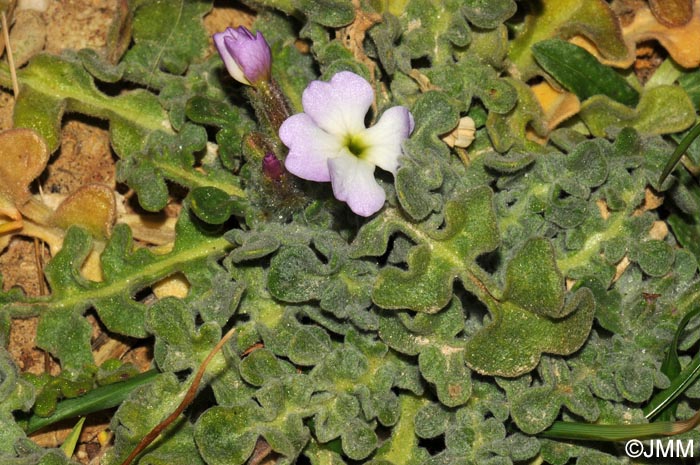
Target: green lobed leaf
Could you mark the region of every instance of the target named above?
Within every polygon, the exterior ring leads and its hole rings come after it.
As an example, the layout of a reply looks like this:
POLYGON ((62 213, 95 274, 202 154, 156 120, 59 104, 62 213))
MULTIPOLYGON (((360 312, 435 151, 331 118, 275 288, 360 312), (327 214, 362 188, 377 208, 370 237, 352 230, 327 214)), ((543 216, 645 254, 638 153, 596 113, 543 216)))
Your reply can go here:
POLYGON ((209 39, 203 26, 202 18, 211 8, 211 1, 201 0, 179 0, 170 2, 144 2, 135 9, 132 26, 132 36, 133 44, 125 55, 122 61, 126 76, 131 80, 160 88, 163 84, 161 70, 167 73, 178 75, 184 73, 191 62, 201 58, 207 51, 209 39))
POLYGON ((149 131, 168 130, 168 125, 164 112, 153 95, 143 91, 136 91, 115 97, 109 97, 97 90, 89 74, 76 62, 46 54, 36 56, 22 71, 19 76, 27 96, 18 100, 18 107, 14 114, 15 125, 19 127, 27 127, 35 129, 46 139, 51 151, 58 147, 60 122, 64 112, 75 111, 102 118, 110 119, 117 127, 127 127, 138 133, 138 145, 133 146, 134 141, 122 143, 119 130, 115 136, 115 148, 134 151, 141 143, 140 136, 149 131))
POLYGON ((486 0, 467 0, 462 8, 463 13, 471 23, 480 28, 494 28, 508 19, 516 12, 516 3, 512 0, 484 1, 486 0))
POLYGON ((506 275, 506 287, 503 294, 505 298, 527 310, 536 314, 553 318, 564 316, 560 313, 564 308, 564 279, 556 265, 553 248, 549 242, 542 238, 536 238, 528 241, 523 248, 518 251, 508 264, 506 275))
POLYGON ((561 312, 562 318, 552 319, 546 316, 529 312, 509 301, 499 303, 490 308, 495 317, 493 321, 469 340, 466 346, 465 358, 470 367, 481 373, 510 377, 517 376, 533 369, 537 364, 542 353, 568 355, 579 349, 586 341, 592 325, 595 307, 595 301, 591 292, 586 288, 582 288, 569 297, 561 312))
POLYGON ((494 149, 498 152, 505 152, 513 147, 520 148, 523 144, 533 151, 538 150, 531 145, 526 143, 526 133, 528 126, 532 127, 538 135, 543 136, 547 133, 547 129, 541 107, 537 101, 529 86, 517 80, 510 78, 503 79, 514 88, 517 94, 517 106, 505 114, 493 112, 489 113, 486 123, 486 127, 494 149))
POLYGON ((695 122, 695 111, 689 98, 683 89, 677 86, 656 86, 644 91, 636 108, 632 109, 605 96, 599 95, 590 98, 583 103, 579 115, 594 136, 601 137, 607 134, 612 129, 627 126, 632 127, 643 133, 652 134, 664 134, 678 132, 688 128, 695 122))
MULTIPOLYGON (((365 261, 353 260, 348 257, 349 251, 347 244, 337 235, 310 230, 306 233, 312 237, 314 249, 307 246, 293 245, 282 247, 271 260, 267 281, 270 294, 276 298, 286 302, 297 303, 312 301, 319 301, 321 308, 339 318, 344 319, 349 318, 357 323, 371 302, 370 292, 376 271, 375 266, 365 261)), ((308 243, 309 238, 302 241, 308 243)))
POLYGON ((538 372, 541 382, 530 385, 529 380, 521 379, 510 381, 499 381, 500 386, 504 387, 511 406, 511 415, 521 431, 530 434, 537 434, 550 426, 559 415, 559 409, 565 406, 571 413, 583 417, 586 422, 595 422, 600 414, 594 398, 583 380, 578 380, 569 369, 563 360, 548 357, 544 357, 538 367, 538 372))
MULTIPOLYGON (((188 386, 181 386, 174 374, 160 374, 153 382, 136 389, 129 398, 121 405, 111 420, 111 428, 115 433, 115 442, 103 459, 104 463, 109 465, 121 463, 143 437, 155 426, 175 409, 182 399, 188 386)), ((193 464, 203 464, 194 442, 192 425, 181 415, 161 435, 168 440, 159 441, 141 455, 140 462, 158 465, 169 463, 178 465, 193 464)))
POLYGON ((404 271, 391 267, 384 268, 378 276, 372 294, 373 301, 381 307, 392 309, 407 308, 418 311, 430 313, 438 312, 450 301, 452 294, 452 283, 457 277, 463 281, 469 281, 468 272, 481 274, 472 263, 480 254, 494 250, 499 245, 492 205, 492 194, 488 188, 478 188, 473 190, 458 192, 445 206, 446 227, 442 231, 425 233, 405 227, 401 220, 388 213, 368 224, 355 241, 360 244, 386 228, 390 230, 402 230, 411 237, 428 237, 432 246, 420 245, 412 250, 408 258, 409 271, 404 271))
POLYGON ((197 217, 210 224, 222 224, 229 218, 237 208, 235 200, 225 192, 214 187, 207 186, 195 188, 190 194, 189 205, 193 212, 197 217))
POLYGON ((348 0, 294 0, 295 7, 306 13, 310 21, 316 22, 322 25, 335 28, 347 25, 352 22, 355 17, 355 11, 352 3, 348 0))
POLYGON ((207 464, 243 464, 253 451, 258 436, 264 437, 273 450, 292 460, 299 454, 309 439, 309 431, 302 423, 301 418, 309 407, 312 385, 301 375, 289 375, 281 379, 275 380, 257 393, 259 405, 252 400, 236 406, 226 407, 216 406, 209 409, 196 421, 194 437, 207 464))
MULTIPOLYGON (((208 260, 222 256, 230 247, 229 242, 195 223, 187 210, 183 210, 176 228, 177 239, 173 250, 167 254, 157 255, 144 248, 134 250, 129 227, 116 226, 102 256, 104 280, 100 282, 87 281, 80 273, 80 268, 91 246, 90 236, 84 230, 74 227, 69 230, 62 249, 46 267, 46 274, 53 293, 49 296, 23 299, 7 309, 14 315, 41 314, 36 342, 62 360, 64 369, 78 373, 93 363, 90 345, 90 326, 80 315, 93 305, 102 321, 111 331, 135 337, 145 337, 145 306, 133 299, 132 295, 139 290, 171 274, 182 272, 191 279, 192 289, 186 300, 190 302, 200 299, 212 291, 208 284, 217 267, 209 267, 208 260)), ((228 285, 218 291, 228 290, 230 298, 237 290, 228 285)), ((206 306, 210 298, 204 298, 201 303, 206 306)))
POLYGON ((432 211, 438 210, 442 199, 434 191, 444 183, 444 170, 441 161, 449 158, 449 151, 444 143, 438 139, 439 135, 449 131, 457 125, 458 119, 458 114, 455 107, 444 93, 436 92, 427 92, 420 97, 412 109, 416 122, 416 126, 410 138, 405 144, 405 155, 396 176, 395 182, 396 194, 401 207, 413 218, 417 220, 425 219, 432 211))
POLYGON ((13 416, 13 410, 29 410, 34 402, 34 390, 32 385, 19 377, 19 373, 9 353, 4 347, 0 347, 0 458, 10 458, 16 456, 15 443, 19 440, 26 437, 24 432, 16 422, 13 416))
POLYGON ((400 396, 401 415, 399 420, 392 432, 391 438, 379 447, 370 464, 377 465, 386 461, 395 465, 419 465, 429 458, 429 454, 426 449, 418 445, 418 437, 414 432, 422 423, 423 417, 417 416, 424 406, 431 405, 425 398, 420 398, 409 394, 400 396))
POLYGON ((451 407, 465 404, 471 396, 472 390, 471 374, 464 362, 464 341, 456 335, 465 330, 465 317, 457 299, 453 299, 447 308, 436 314, 417 314, 412 318, 405 313, 389 315, 384 313, 380 314, 379 327, 379 335, 384 342, 396 351, 410 355, 419 354, 418 363, 422 377, 434 386, 438 399, 442 404, 451 407))

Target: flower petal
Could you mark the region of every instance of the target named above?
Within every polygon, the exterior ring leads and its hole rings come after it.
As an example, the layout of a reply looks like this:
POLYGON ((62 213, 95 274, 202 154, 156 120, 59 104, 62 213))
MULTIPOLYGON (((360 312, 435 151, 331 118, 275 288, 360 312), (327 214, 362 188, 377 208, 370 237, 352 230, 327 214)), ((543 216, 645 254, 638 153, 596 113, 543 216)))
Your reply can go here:
POLYGON ((366 130, 363 136, 363 141, 367 144, 368 148, 366 153, 363 157, 364 160, 396 175, 399 163, 398 160, 401 154, 401 146, 404 140, 409 136, 413 129, 414 125, 413 117, 408 109, 402 106, 396 106, 385 111, 378 122, 372 127, 366 130))
POLYGON ((329 82, 317 81, 312 81, 302 94, 302 103, 305 113, 309 115, 317 125, 326 131, 339 137, 344 137, 348 134, 355 134, 365 129, 364 118, 374 100, 374 93, 372 88, 366 80, 357 74, 347 71, 343 71, 334 75, 329 82))
POLYGON ((341 156, 328 160, 328 164, 334 195, 338 200, 345 201, 354 213, 367 217, 381 209, 385 201, 385 192, 378 184, 374 177, 374 166, 352 155, 345 150, 341 156))
POLYGON ((327 182, 331 180, 327 160, 340 154, 341 148, 339 140, 334 136, 327 133, 318 127, 312 119, 305 113, 301 113, 292 116, 285 120, 279 130, 280 139, 290 150, 285 161, 285 166, 289 172, 304 179, 321 182, 327 182))
POLYGON ((233 56, 230 52, 226 43, 226 39, 230 39, 234 40, 238 36, 238 32, 232 28, 228 28, 223 32, 213 34, 213 40, 220 55, 229 73, 236 81, 249 85, 251 84, 245 76, 242 69, 238 64, 233 56))
POLYGON ((262 79, 269 80, 270 76, 271 58, 271 52, 269 47, 261 32, 258 31, 255 37, 246 29, 242 25, 237 38, 225 37, 225 43, 230 53, 243 72, 248 81, 254 83, 262 79))
POLYGON ((219 53, 223 60, 230 75, 236 80, 247 85, 251 85, 263 79, 270 80, 271 52, 269 46, 260 31, 255 36, 243 26, 236 28, 228 28, 223 32, 214 34, 213 39, 219 53))

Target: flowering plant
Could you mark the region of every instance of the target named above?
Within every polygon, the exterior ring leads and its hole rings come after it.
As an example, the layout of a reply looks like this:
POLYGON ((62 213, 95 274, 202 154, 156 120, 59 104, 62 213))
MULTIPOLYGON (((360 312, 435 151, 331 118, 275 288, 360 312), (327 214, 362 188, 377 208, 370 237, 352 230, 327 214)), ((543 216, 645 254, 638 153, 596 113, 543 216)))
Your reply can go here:
POLYGON ((304 112, 292 116, 284 122, 279 131, 280 138, 290 150, 284 165, 291 173, 308 180, 322 182, 331 182, 334 194, 337 199, 347 202, 352 211, 361 216, 370 216, 382 208, 386 194, 373 177, 376 166, 395 175, 399 165, 402 143, 412 132, 414 125, 413 117, 406 107, 398 106, 386 110, 379 121, 372 128, 366 128, 364 122, 366 114, 374 100, 374 93, 369 83, 363 78, 354 73, 345 71, 334 75, 329 82, 312 81, 302 95, 304 112))
MULTIPOLYGON (((697 49, 660 36, 653 60, 641 64, 631 41, 657 34, 693 37, 693 9, 673 8, 682 2, 562 1, 251 0, 257 32, 236 26, 213 36, 224 63, 212 54, 211 27, 250 12, 205 1, 122 1, 105 63, 99 53, 38 54, 22 67, 11 123, 17 128, 0 135, 0 256, 0 463, 69 465, 66 452, 38 447, 29 435, 70 416, 117 406, 109 426, 114 444, 93 443, 79 459, 108 465, 165 464, 238 465, 263 462, 329 464, 630 464, 620 449, 598 441, 681 432, 700 424, 698 300, 700 296, 699 150, 692 140, 700 93, 697 49), (86 168, 93 136, 105 144, 93 176, 109 183, 79 190, 57 204, 62 187, 52 181, 72 148, 81 149, 77 171, 86 168), (106 119, 86 143, 74 143, 73 122, 90 125, 96 117, 106 119), (678 142, 677 159, 688 149, 680 169, 667 165, 678 142), (63 126, 66 111, 90 115, 63 126), (34 282, 35 294, 24 295, 16 286, 34 282), (231 86, 223 67, 244 86, 231 86), (116 161, 111 179, 101 167, 116 161), (133 355, 140 369, 122 361, 133 355), (663 28, 653 18, 665 12, 663 28), (19 234, 39 241, 15 241, 19 234)), ((10 74, 0 69, 0 85, 11 86, 10 74)), ((686 435, 700 447, 700 431, 686 435)))

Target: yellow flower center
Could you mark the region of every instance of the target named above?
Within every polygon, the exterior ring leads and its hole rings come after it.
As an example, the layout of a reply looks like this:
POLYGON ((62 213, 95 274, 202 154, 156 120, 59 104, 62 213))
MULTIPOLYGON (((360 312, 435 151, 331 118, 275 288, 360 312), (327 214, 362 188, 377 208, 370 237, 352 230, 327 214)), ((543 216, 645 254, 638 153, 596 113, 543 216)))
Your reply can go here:
POLYGON ((350 151, 350 153, 359 158, 362 158, 368 148, 368 146, 362 139, 359 135, 348 134, 345 137, 343 145, 350 151))

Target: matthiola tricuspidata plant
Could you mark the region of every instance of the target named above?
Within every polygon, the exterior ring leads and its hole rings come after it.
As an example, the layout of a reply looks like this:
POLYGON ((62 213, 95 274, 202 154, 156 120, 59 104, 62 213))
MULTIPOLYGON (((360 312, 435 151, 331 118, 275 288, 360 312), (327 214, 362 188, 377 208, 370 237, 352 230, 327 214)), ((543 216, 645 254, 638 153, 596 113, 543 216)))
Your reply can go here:
POLYGON ((279 132, 280 138, 290 150, 285 161, 286 168, 293 174, 307 180, 331 183, 336 198, 347 203, 353 212, 362 216, 369 216, 377 212, 384 205, 385 193, 374 178, 375 166, 396 175, 404 141, 414 129, 413 117, 406 107, 398 106, 387 109, 376 124, 369 128, 365 128, 365 117, 374 101, 374 93, 370 84, 362 77, 347 70, 334 75, 329 82, 312 81, 302 94, 304 112, 292 116, 283 123, 279 132))
MULTIPOLYGON (((65 110, 107 120, 121 192, 133 192, 130 214, 118 207, 103 233, 91 235, 79 220, 96 205, 75 194, 50 216, 29 177, 0 207, 0 247, 19 235, 50 237, 53 256, 43 270, 48 292, 36 297, 9 288, 0 293, 0 463, 69 464, 65 452, 35 445, 28 435, 70 416, 116 406, 109 425, 114 438, 99 460, 104 464, 241 465, 245 463, 494 464, 630 464, 621 440, 685 432, 680 440, 700 446, 697 409, 699 259, 700 151, 691 144, 681 167, 659 176, 697 117, 700 78, 690 17, 661 3, 572 1, 440 1, 246 0, 256 18, 253 25, 209 32, 204 24, 218 24, 233 11, 224 1, 126 1, 114 34, 107 51, 36 55, 21 71, 12 124, 34 128, 46 142, 45 162, 61 145, 61 123, 65 110), (26 375, 7 349, 19 330, 15 320, 37 318, 36 344, 60 363, 60 374, 26 375), (136 376, 137 368, 117 360, 104 362, 91 350, 98 329, 129 345, 152 345, 152 371, 136 376), (634 52, 634 38, 651 36, 664 48, 663 61, 650 79, 634 52), (177 224, 138 220, 136 212, 178 212, 177 224), (601 59, 567 40, 583 35, 601 59), (207 359, 199 390, 193 381, 207 359), (101 93, 105 81, 120 92, 101 93)), ((0 173, 26 165, 26 150, 4 151, 0 143, 0 173)), ((9 73, 0 68, 0 84, 10 85, 9 73)))

